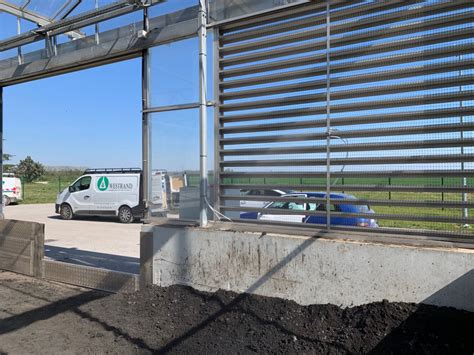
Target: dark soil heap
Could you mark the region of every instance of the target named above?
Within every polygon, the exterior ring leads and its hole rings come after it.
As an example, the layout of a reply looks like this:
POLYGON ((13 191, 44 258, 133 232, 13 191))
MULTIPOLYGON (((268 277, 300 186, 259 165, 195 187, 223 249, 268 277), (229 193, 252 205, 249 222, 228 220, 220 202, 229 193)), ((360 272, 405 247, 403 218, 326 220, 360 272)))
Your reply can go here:
POLYGON ((221 291, 213 294, 196 291, 188 287, 174 286, 167 288, 151 287, 138 293, 117 295, 103 298, 81 306, 81 310, 103 315, 102 322, 115 325, 111 330, 128 341, 134 343, 139 351, 169 353, 283 353, 287 354, 316 353, 330 354, 351 353, 394 353, 431 354, 435 353, 474 354, 474 314, 449 308, 410 304, 382 302, 344 309, 333 305, 321 305, 301 306, 293 302, 279 299, 221 291))

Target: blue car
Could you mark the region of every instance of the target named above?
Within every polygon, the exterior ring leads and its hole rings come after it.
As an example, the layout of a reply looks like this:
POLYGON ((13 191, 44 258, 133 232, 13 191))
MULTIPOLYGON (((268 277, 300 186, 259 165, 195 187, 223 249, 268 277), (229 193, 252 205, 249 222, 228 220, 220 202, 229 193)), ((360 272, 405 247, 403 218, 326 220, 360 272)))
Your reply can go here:
MULTIPOLYGON (((326 211, 326 203, 316 202, 312 203, 292 202, 276 201, 267 204, 264 208, 296 211, 301 211, 301 213, 283 214, 285 213, 274 214, 262 212, 262 213, 251 212, 247 213, 242 213, 240 217, 244 219, 257 219, 265 221, 280 221, 298 223, 325 224, 327 223, 326 215, 308 215, 305 211, 326 211)), ((369 227, 374 228, 379 227, 375 219, 360 217, 350 217, 331 215, 331 225, 369 227)), ((337 213, 337 212, 354 213, 375 214, 367 205, 346 204, 331 204, 331 211, 337 213)), ((302 192, 300 193, 293 193, 284 195, 281 197, 312 198, 326 198, 326 192, 302 192)), ((343 199, 350 200, 356 200, 356 197, 348 194, 338 193, 332 193, 330 196, 331 200, 343 199)))

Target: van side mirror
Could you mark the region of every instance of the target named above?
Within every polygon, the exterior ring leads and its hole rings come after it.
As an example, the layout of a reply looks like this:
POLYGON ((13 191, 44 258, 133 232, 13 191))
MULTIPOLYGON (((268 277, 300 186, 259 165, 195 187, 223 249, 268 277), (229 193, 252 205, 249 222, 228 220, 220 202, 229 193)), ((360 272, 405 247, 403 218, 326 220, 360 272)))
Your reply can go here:
POLYGON ((69 186, 68 189, 69 192, 72 193, 74 192, 74 190, 73 186, 69 186))

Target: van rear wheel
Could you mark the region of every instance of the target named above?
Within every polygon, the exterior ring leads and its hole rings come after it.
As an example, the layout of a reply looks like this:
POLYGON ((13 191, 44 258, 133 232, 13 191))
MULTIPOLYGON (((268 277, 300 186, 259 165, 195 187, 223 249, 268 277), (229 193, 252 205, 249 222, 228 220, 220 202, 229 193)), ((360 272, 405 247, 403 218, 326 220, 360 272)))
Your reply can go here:
POLYGON ((65 204, 62 204, 60 210, 60 215, 63 220, 71 220, 73 217, 73 213, 72 209, 69 205, 65 204))
POLYGON ((118 214, 119 219, 121 223, 129 223, 133 222, 134 219, 132 211, 130 207, 126 206, 121 206, 123 207, 120 207, 118 214))
POLYGON ((4 205, 7 206, 11 204, 11 200, 8 196, 4 195, 4 205))

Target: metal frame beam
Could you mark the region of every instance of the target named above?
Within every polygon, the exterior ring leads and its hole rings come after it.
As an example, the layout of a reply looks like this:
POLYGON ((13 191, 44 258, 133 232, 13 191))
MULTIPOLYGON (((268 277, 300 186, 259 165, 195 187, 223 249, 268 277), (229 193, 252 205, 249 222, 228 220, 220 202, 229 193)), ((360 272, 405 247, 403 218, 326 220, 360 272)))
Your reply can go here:
POLYGON ((197 35, 198 21, 197 22, 198 7, 194 6, 183 10, 150 19, 150 30, 145 38, 138 38, 138 33, 130 32, 130 26, 126 26, 101 33, 101 42, 97 44, 94 35, 81 39, 57 45, 58 54, 52 57, 44 58, 42 51, 23 53, 23 61, 25 65, 19 65, 16 55, 10 59, 0 60, 0 86, 7 86, 97 66, 140 57, 144 49, 158 45, 193 37, 197 35))
MULTIPOLYGON (((45 17, 35 12, 25 9, 25 7, 20 7, 8 2, 4 0, 0 0, 0 12, 5 12, 17 17, 22 18, 26 20, 34 23, 40 26, 46 26, 52 24, 51 19, 45 17)), ((71 38, 74 39, 84 38, 86 36, 79 31, 73 31, 65 33, 71 38)))
POLYGON ((146 6, 150 6, 157 5, 165 0, 149 0, 149 4, 144 4, 138 0, 132 1, 123 1, 117 2, 89 11, 80 14, 75 16, 52 23, 46 24, 36 30, 32 31, 0 41, 0 51, 1 51, 42 40, 48 34, 52 36, 66 33, 86 26, 104 21, 133 12, 137 11, 146 6))

